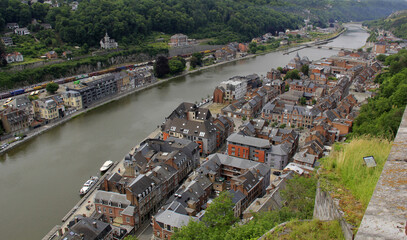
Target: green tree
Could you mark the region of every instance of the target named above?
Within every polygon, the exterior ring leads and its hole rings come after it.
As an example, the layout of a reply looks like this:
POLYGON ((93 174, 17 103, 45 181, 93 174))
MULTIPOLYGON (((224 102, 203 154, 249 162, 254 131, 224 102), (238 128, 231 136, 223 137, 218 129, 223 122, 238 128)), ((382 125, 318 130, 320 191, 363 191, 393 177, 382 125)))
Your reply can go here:
POLYGON ((301 97, 300 100, 300 104, 302 105, 306 105, 306 98, 305 97, 301 97))
POLYGON ((171 75, 172 74, 174 74, 182 72, 185 68, 185 64, 183 64, 182 60, 178 59, 180 58, 176 58, 168 61, 168 63, 171 75))
POLYGON ((282 67, 278 67, 277 69, 280 73, 284 73, 282 72, 284 71, 282 67))
POLYGON ((386 55, 382 54, 378 54, 380 55, 376 56, 376 59, 382 62, 384 62, 386 59, 386 55))
POLYGON ((232 198, 233 196, 228 192, 225 191, 220 193, 218 197, 214 199, 207 209, 204 216, 203 221, 205 225, 211 228, 223 229, 225 230, 231 226, 231 225, 237 221, 237 219, 234 215, 232 198))
POLYGON ((7 65, 6 56, 6 49, 2 41, 0 41, 0 67, 5 66, 7 65))
POLYGON ((285 79, 300 79, 299 71, 296 69, 292 70, 291 70, 287 72, 284 78, 285 79))
POLYGON ((169 65, 168 60, 166 57, 160 56, 160 58, 159 56, 154 64, 154 72, 156 77, 161 78, 170 73, 170 69, 169 65))
POLYGON ((315 105, 317 102, 317 100, 315 99, 312 100, 312 105, 315 105))
POLYGON ((285 88, 285 92, 288 92, 290 88, 288 83, 287 85, 286 83, 285 88))
POLYGON ((249 43, 249 52, 253 53, 254 55, 257 51, 257 43, 256 42, 253 42, 249 43))
POLYGON ((234 215, 232 197, 229 192, 221 192, 218 197, 214 199, 207 209, 203 218, 201 222, 191 221, 185 226, 175 232, 171 237, 171 239, 182 240, 197 239, 223 239, 225 234, 232 226, 238 219, 234 215))
POLYGON ((56 83, 50 82, 52 83, 48 83, 46 86, 46 91, 51 94, 53 94, 59 89, 59 85, 56 83))
POLYGON ((197 66, 201 66, 202 64, 202 62, 203 54, 199 52, 195 52, 197 53, 193 53, 190 61, 192 67, 195 68, 197 66))
POLYGON ((310 65, 306 64, 301 67, 301 71, 303 74, 308 76, 309 74, 309 66, 310 65))

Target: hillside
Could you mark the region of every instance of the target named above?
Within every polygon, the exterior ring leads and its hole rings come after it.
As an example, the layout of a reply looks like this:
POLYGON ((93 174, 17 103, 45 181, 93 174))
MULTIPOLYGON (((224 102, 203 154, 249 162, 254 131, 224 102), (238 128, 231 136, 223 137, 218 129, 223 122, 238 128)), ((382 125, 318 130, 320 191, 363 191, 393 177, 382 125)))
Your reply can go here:
POLYGON ((384 137, 390 139, 394 139, 400 124, 401 120, 407 101, 407 50, 402 50, 397 54, 385 57, 384 63, 387 67, 376 77, 375 82, 380 84, 379 92, 375 97, 368 99, 368 103, 362 106, 359 115, 355 120, 352 135, 368 135, 384 137))
POLYGON ((373 30, 380 29, 391 31, 396 37, 403 38, 407 38, 407 11, 403 10, 405 11, 401 11, 391 14, 389 17, 381 19, 365 22, 363 24, 373 30))
POLYGON ((121 0, 100 0, 80 1, 77 11, 72 11, 69 5, 61 1, 60 6, 51 8, 49 4, 44 4, 37 2, 31 5, 24 4, 16 0, 0 0, 0 29, 4 29, 5 23, 16 22, 23 26, 28 26, 33 30, 34 26, 30 26, 32 17, 41 23, 49 23, 53 28, 52 33, 44 36, 45 45, 57 45, 61 41, 73 45, 97 46, 106 31, 122 45, 143 43, 155 32, 163 32, 168 34, 181 33, 187 34, 194 38, 213 38, 213 44, 225 43, 232 41, 247 41, 253 37, 269 32, 273 33, 287 29, 295 29, 303 24, 303 19, 309 17, 313 25, 324 27, 331 22, 359 21, 384 17, 398 9, 407 9, 407 2, 395 0, 385 2, 376 0, 354 1, 325 0, 321 1, 311 0, 236 0, 232 1, 222 0, 199 0, 195 1, 183 0, 166 1, 162 0, 143 0, 139 1, 121 0))

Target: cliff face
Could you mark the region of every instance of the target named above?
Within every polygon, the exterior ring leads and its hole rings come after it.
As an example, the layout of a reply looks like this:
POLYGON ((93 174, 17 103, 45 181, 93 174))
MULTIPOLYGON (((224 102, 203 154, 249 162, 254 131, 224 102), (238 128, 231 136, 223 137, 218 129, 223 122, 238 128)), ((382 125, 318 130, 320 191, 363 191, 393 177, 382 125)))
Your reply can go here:
POLYGON ((315 218, 324 221, 335 220, 339 221, 344 235, 347 240, 352 240, 354 235, 353 234, 353 227, 348 223, 346 221, 343 216, 343 212, 340 210, 338 200, 331 197, 330 194, 322 190, 318 184, 315 201, 313 218, 315 218))

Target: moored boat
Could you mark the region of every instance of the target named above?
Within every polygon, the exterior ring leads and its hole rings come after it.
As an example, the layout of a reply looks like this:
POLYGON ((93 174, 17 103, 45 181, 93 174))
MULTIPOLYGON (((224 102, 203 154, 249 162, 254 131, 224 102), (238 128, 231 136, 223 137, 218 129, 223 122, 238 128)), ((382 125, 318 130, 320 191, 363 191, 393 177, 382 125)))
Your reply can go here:
POLYGON ((100 170, 102 173, 107 171, 113 164, 113 161, 109 160, 107 161, 106 161, 100 169, 100 170))
POLYGON ((87 180, 83 186, 80 190, 80 192, 79 190, 80 195, 84 195, 88 192, 89 192, 92 187, 96 184, 99 179, 97 176, 93 176, 88 180, 87 180))

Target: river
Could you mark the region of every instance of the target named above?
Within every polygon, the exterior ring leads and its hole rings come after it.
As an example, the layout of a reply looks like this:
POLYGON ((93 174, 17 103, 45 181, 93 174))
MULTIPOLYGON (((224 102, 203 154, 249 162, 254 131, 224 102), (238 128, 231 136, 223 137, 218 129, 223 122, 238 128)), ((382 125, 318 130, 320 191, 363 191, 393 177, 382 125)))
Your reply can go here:
MULTIPOLYGON (((156 87, 137 93, 105 105, 80 116, 41 135, 10 151, 0 159, 0 204, 1 208, 0 221, 0 239, 41 239, 52 227, 61 222, 61 218, 74 206, 79 199, 78 191, 89 176, 98 174, 99 168, 107 159, 118 161, 134 146, 156 128, 171 111, 179 104, 184 101, 194 102, 212 94, 214 87, 224 80, 237 75, 246 75, 254 73, 264 76, 269 69, 286 65, 296 54, 285 55, 281 52, 275 52, 264 55, 225 64, 172 80, 156 87)), ((352 24, 348 26, 349 30, 328 45, 351 48, 358 48, 364 45, 368 35, 360 26, 352 24)), ((299 51, 300 56, 308 56, 311 61, 336 54, 338 51, 319 49, 304 49, 299 51)))

